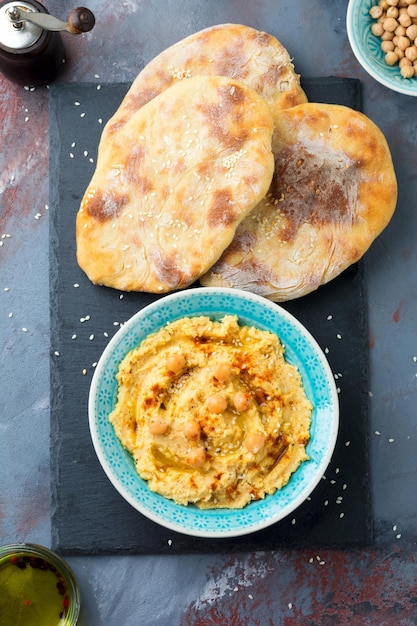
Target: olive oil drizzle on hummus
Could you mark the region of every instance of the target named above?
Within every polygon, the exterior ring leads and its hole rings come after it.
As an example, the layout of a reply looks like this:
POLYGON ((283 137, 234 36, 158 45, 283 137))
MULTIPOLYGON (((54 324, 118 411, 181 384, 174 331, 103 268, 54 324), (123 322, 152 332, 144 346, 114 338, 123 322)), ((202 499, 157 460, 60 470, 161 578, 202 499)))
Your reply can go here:
POLYGON ((109 418, 121 443, 133 456, 139 476, 148 481, 150 489, 180 504, 194 503, 201 508, 241 508, 251 501, 262 498, 284 486, 302 461, 307 460, 306 445, 308 441, 312 407, 305 393, 299 371, 284 359, 284 348, 275 334, 252 327, 239 324, 237 316, 229 315, 217 321, 205 316, 178 319, 151 335, 125 357, 119 368, 117 405, 109 418))

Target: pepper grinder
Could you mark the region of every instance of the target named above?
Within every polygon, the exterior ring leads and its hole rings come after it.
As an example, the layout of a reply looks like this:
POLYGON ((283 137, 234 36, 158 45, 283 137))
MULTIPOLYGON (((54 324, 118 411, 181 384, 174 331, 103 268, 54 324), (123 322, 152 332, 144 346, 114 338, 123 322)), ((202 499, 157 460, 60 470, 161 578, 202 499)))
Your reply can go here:
POLYGON ((64 59, 64 46, 60 31, 66 31, 74 35, 90 31, 95 23, 95 17, 89 9, 83 7, 75 8, 70 14, 66 23, 50 15, 44 6, 36 0, 13 1, 5 0, 0 3, 0 72, 10 80, 16 83, 31 86, 43 84, 53 79, 59 71, 64 59))

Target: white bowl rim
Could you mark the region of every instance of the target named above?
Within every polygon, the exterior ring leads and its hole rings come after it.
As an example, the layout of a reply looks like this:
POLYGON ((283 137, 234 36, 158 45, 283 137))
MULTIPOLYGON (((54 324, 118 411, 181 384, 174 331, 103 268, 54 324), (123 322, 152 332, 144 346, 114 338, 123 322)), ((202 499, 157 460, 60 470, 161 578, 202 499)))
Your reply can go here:
MULTIPOLYGON (((338 394, 333 374, 329 364, 320 346, 310 332, 290 313, 280 305, 254 293, 233 288, 219 288, 193 287, 193 288, 168 294, 150 303, 138 311, 123 324, 109 341, 96 366, 91 383, 88 402, 88 410, 90 433, 94 448, 102 468, 113 486, 128 503, 143 515, 161 526, 179 533, 195 537, 212 538, 229 538, 249 534, 263 529, 272 525, 285 518, 302 504, 313 491, 321 480, 331 460, 337 440, 339 424, 339 407, 338 394), (217 531, 201 529, 185 529, 180 524, 163 519, 159 514, 149 510, 136 498, 130 496, 114 475, 108 460, 101 450, 96 424, 94 405, 96 392, 103 369, 103 365, 116 347, 135 324, 137 320, 145 316, 165 302, 183 298, 195 294, 208 293, 214 294, 232 296, 257 303, 277 313, 307 339, 319 359, 330 388, 330 403, 333 408, 331 429, 327 449, 320 462, 319 469, 315 474, 313 479, 305 486, 300 494, 282 509, 281 513, 263 520, 250 527, 227 529, 217 531)), ((241 509, 224 509, 197 510, 202 514, 215 514, 220 511, 232 512, 237 515, 247 507, 241 509)))

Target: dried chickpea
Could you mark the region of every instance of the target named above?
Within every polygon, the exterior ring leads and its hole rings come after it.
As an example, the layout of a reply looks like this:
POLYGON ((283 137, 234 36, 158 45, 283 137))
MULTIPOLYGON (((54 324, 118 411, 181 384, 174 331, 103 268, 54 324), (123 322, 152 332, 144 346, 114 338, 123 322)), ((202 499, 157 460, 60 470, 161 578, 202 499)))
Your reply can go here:
POLYGON ((384 29, 383 25, 379 23, 374 23, 373 25, 372 23, 371 29, 372 33, 378 37, 383 35, 384 29))
POLYGON ((216 414, 219 414, 225 411, 227 407, 227 401, 225 397, 219 393, 217 393, 210 396, 208 396, 205 403, 208 410, 216 414))
POLYGON ((394 18, 386 18, 382 24, 383 28, 383 30, 391 32, 394 32, 398 26, 399 25, 396 19, 394 18))
POLYGON ((381 37, 382 40, 385 41, 389 41, 393 40, 394 36, 394 33, 392 32, 384 31, 383 35, 381 37))
POLYGON ((231 365, 229 363, 225 362, 221 362, 216 365, 214 372, 214 377, 220 382, 226 382, 230 378, 232 371, 231 365))
POLYGON ((260 433, 252 432, 247 435, 244 442, 247 449, 251 454, 256 454, 264 447, 265 443, 265 436, 260 433))
POLYGON ((391 41, 383 41, 381 44, 381 48, 384 53, 386 53, 394 50, 394 43, 391 41))
POLYGON ((400 49, 404 51, 409 47, 411 43, 408 37, 399 37, 397 44, 400 49))
POLYGON ((199 422, 196 420, 192 419, 188 421, 187 421, 184 426, 184 433, 187 439, 190 440, 196 440, 199 438, 201 430, 199 422))
POLYGON ((410 78, 414 76, 414 69, 413 67, 409 65, 405 65, 400 69, 401 75, 405 78, 410 78))
POLYGON ((376 19, 380 18, 383 14, 383 10, 381 6, 375 5, 370 10, 370 14, 372 18, 376 19))
POLYGON ((409 37, 410 40, 415 40, 413 39, 417 38, 417 24, 411 24, 406 30, 406 36, 409 37))
POLYGON ((185 366, 186 362, 184 355, 177 353, 173 353, 167 357, 166 364, 167 369, 175 374, 179 373, 185 366))
POLYGON ((371 26, 371 33, 381 38, 381 49, 384 54, 385 62, 390 66, 398 65, 402 76, 408 78, 417 74, 417 0, 379 0, 378 4, 370 8, 369 13, 375 21, 371 26))
POLYGON ((204 447, 200 446, 189 451, 188 456, 187 454, 186 460, 187 464, 196 469, 200 468, 205 463, 206 459, 206 452, 204 447))
POLYGON ((151 435, 163 435, 167 430, 169 425, 167 421, 159 416, 154 416, 149 419, 148 424, 148 428, 151 435))
POLYGON ((387 65, 392 66, 398 63, 399 59, 398 54, 394 51, 389 51, 385 56, 385 63, 386 61, 387 65))
POLYGON ((413 46, 411 46, 405 50, 405 54, 406 58, 413 62, 417 60, 417 48, 414 44, 413 46))
POLYGON ((409 26, 412 24, 412 19, 408 13, 404 13, 399 15, 398 20, 399 24, 407 28, 409 26))
POLYGON ((234 395, 233 399, 233 403, 235 407, 238 412, 242 412, 248 410, 252 404, 252 400, 251 396, 248 392, 242 391, 237 391, 234 395))
POLYGON ((408 59, 405 57, 403 57, 399 62, 399 67, 401 68, 405 66, 406 65, 411 66, 412 64, 412 62, 408 59))

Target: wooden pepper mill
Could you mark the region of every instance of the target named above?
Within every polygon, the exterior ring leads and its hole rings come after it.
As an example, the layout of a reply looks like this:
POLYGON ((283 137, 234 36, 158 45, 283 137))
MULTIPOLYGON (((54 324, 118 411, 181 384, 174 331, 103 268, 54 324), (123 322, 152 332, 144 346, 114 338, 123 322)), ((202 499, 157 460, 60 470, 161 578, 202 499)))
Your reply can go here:
POLYGON ((6 0, 0 3, 0 72, 10 80, 23 85, 34 86, 48 82, 56 76, 62 64, 64 57, 64 46, 60 31, 66 31, 74 35, 90 31, 95 23, 95 17, 89 9, 83 7, 75 8, 70 14, 66 23, 50 15, 44 6, 35 0, 13 1, 6 0))

